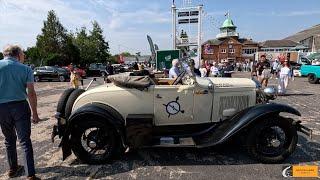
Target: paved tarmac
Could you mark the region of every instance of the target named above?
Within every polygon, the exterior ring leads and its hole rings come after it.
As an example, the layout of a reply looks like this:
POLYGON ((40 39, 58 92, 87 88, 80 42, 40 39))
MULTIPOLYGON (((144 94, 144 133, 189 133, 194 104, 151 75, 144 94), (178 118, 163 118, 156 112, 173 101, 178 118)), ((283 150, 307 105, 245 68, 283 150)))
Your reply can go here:
MULTIPOLYGON (((308 83, 306 78, 296 78, 294 82, 290 82, 288 96, 282 96, 277 98, 276 102, 288 104, 296 108, 302 113, 302 117, 294 117, 304 122, 302 123, 314 130, 314 139, 310 140, 305 136, 300 134, 297 148, 293 155, 284 162, 280 164, 262 164, 249 158, 244 150, 240 147, 236 145, 230 145, 217 148, 196 149, 190 148, 172 148, 144 149, 129 153, 119 160, 115 161, 110 164, 100 165, 90 165, 82 164, 73 156, 63 162, 61 152, 58 147, 59 141, 52 144, 50 140, 51 128, 56 122, 53 116, 55 112, 58 99, 63 90, 68 87, 69 83, 51 82, 45 82, 37 83, 36 87, 39 98, 39 105, 40 117, 44 120, 32 128, 32 135, 37 171, 40 177, 44 179, 149 179, 181 179, 185 180, 204 179, 224 179, 228 180, 235 179, 283 179, 282 170, 284 166, 295 164, 313 164, 320 165, 320 84, 312 85, 308 83)), ((5 179, 6 161, 3 136, 0 132, 0 179, 5 179)), ((248 73, 236 73, 235 76, 240 77, 249 77, 248 73)), ((21 151, 19 147, 19 158, 21 159, 21 151)), ((276 80, 271 80, 271 84, 275 84, 276 80)), ((89 80, 84 80, 87 85, 89 80)), ((103 83, 99 79, 98 84, 103 83)), ((23 176, 16 179, 23 179, 23 176)))

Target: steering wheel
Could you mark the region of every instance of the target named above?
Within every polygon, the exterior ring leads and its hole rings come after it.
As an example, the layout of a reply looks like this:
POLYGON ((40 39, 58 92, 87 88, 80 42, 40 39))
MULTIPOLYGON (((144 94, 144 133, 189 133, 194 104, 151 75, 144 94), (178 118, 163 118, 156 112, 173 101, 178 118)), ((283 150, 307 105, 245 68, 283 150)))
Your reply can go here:
POLYGON ((182 79, 186 72, 187 71, 182 71, 184 72, 180 73, 173 83, 172 85, 177 85, 182 79))

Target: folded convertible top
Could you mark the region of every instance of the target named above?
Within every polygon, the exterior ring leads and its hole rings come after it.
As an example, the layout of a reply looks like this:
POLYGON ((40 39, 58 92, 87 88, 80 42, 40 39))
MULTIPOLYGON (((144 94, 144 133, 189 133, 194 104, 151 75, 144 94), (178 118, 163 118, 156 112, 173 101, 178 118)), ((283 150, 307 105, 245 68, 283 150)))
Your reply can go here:
POLYGON ((120 75, 116 75, 108 76, 108 79, 116 85, 122 87, 131 88, 135 88, 140 90, 148 87, 153 84, 153 82, 150 78, 149 76, 130 76, 127 74, 118 74, 120 75))

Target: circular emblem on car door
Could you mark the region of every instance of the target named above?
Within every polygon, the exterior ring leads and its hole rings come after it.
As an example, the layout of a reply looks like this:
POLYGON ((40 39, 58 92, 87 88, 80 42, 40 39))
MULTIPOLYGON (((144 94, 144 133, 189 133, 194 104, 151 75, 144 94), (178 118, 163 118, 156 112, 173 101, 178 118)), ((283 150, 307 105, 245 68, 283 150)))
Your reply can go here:
POLYGON ((179 97, 177 97, 175 101, 172 101, 167 104, 162 104, 166 107, 166 111, 168 114, 168 119, 171 115, 175 115, 179 113, 179 112, 184 113, 184 110, 181 110, 181 107, 178 101, 179 99, 179 97))

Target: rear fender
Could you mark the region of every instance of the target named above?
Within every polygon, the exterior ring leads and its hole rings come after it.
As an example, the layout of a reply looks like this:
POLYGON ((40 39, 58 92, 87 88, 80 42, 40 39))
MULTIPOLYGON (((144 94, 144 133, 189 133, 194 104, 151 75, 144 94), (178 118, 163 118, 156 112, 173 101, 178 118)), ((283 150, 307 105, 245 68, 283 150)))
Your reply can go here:
POLYGON ((263 120, 263 118, 261 117, 268 116, 278 116, 280 112, 284 112, 292 114, 299 116, 301 116, 300 112, 293 108, 287 105, 281 104, 271 103, 269 104, 263 104, 248 108, 238 113, 229 120, 224 121, 213 130, 210 135, 211 136, 210 140, 205 143, 199 145, 199 147, 206 147, 215 145, 220 144, 226 141, 232 137, 232 136, 246 128, 250 125, 258 121, 263 120))
MULTIPOLYGON (((116 130, 120 136, 122 143, 122 144, 125 148, 125 138, 124 132, 125 122, 121 115, 115 110, 109 106, 104 104, 98 103, 91 103, 93 104, 88 104, 81 107, 74 112, 72 114, 68 120, 65 132, 62 138, 61 142, 59 146, 62 147, 63 155, 63 160, 64 160, 69 156, 71 155, 70 136, 74 127, 76 127, 77 123, 82 122, 84 119, 84 115, 86 117, 90 116, 105 122, 106 123, 113 126, 116 130)), ((85 120, 91 120, 86 118, 85 120)))

